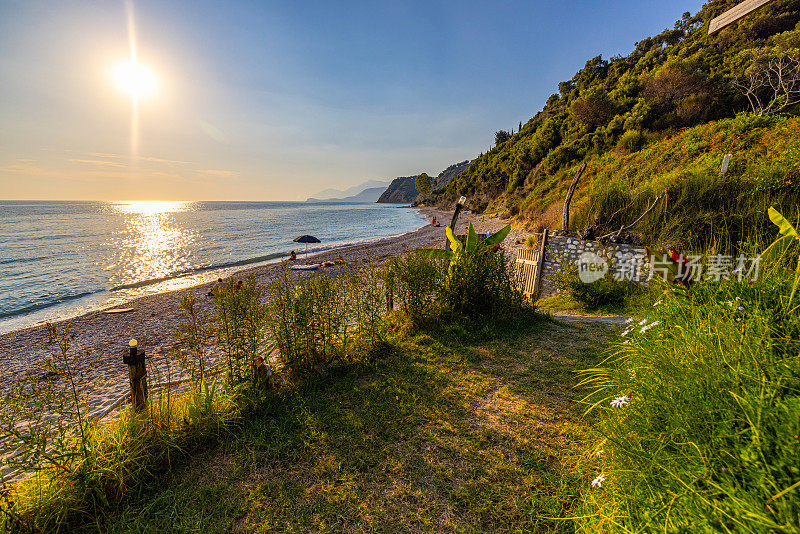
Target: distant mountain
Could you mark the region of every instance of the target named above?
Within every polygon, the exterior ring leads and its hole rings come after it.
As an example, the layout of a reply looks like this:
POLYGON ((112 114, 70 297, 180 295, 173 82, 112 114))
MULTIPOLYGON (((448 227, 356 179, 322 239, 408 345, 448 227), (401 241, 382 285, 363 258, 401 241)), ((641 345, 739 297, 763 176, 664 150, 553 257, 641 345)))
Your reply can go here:
POLYGON ((416 176, 410 176, 408 177, 399 177, 393 180, 377 201, 379 203, 410 203, 418 196, 418 192, 415 187, 415 180, 416 176))
POLYGON ((341 203, 375 203, 381 195, 386 189, 385 185, 379 187, 369 188, 364 190, 356 195, 340 198, 329 198, 325 199, 313 198, 308 198, 305 202, 324 202, 328 203, 332 202, 341 203))
POLYGON ((368 189, 380 187, 384 189, 392 182, 389 180, 378 180, 372 179, 344 190, 340 190, 331 188, 321 191, 310 196, 308 200, 313 200, 318 201, 336 199, 343 199, 349 197, 358 195, 368 189))

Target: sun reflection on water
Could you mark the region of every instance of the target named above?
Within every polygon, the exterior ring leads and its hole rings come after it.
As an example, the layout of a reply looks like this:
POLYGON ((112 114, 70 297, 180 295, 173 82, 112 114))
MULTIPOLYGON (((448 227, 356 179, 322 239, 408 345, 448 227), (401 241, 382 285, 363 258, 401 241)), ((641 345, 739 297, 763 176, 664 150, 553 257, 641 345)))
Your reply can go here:
POLYGON ((170 213, 184 211, 188 211, 191 201, 178 201, 154 200, 152 201, 120 201, 113 203, 116 210, 123 213, 150 215, 161 213, 170 213))
POLYGON ((118 211, 127 215, 123 239, 122 264, 126 266, 119 271, 119 278, 113 281, 115 285, 123 285, 164 278, 191 268, 192 264, 189 251, 194 238, 194 234, 176 219, 176 215, 190 209, 191 202, 183 201, 130 201, 115 203, 114 208, 118 211))

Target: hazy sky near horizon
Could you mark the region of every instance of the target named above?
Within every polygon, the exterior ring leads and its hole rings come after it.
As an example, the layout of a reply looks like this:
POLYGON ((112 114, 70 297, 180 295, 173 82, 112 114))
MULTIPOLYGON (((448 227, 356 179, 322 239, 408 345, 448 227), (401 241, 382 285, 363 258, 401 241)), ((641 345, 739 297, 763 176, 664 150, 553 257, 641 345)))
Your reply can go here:
POLYGON ((630 53, 636 41, 671 27, 684 11, 696 12, 703 3, 697 0, 652 1, 526 1, 324 2, 296 1, 226 2, 145 0, 132 2, 138 62, 153 71, 157 89, 140 99, 136 150, 132 146, 132 98, 116 87, 112 68, 129 58, 129 37, 125 1, 0 0, 0 199, 39 199, 300 200, 328 186, 343 189, 370 179, 439 172, 452 163, 474 157, 492 144, 495 130, 517 128, 539 110, 560 81, 569 79, 590 57, 630 53))

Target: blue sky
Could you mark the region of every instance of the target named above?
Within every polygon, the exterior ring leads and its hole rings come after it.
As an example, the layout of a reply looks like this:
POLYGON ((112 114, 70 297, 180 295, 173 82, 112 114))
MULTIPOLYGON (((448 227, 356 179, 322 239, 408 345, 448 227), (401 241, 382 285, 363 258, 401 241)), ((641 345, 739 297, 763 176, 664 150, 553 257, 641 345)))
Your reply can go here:
POLYGON ((630 53, 636 41, 668 28, 686 11, 697 12, 700 1, 646 2, 637 1, 511 2, 195 2, 138 1, 133 4, 138 61, 152 70, 158 88, 140 102, 136 148, 131 147, 131 99, 112 83, 111 68, 130 57, 125 2, 0 0, 0 198, 293 200, 327 187, 345 188, 369 179, 438 172, 454 162, 474 157, 492 143, 494 130, 515 128, 538 111, 560 81, 568 79, 591 57, 630 53))

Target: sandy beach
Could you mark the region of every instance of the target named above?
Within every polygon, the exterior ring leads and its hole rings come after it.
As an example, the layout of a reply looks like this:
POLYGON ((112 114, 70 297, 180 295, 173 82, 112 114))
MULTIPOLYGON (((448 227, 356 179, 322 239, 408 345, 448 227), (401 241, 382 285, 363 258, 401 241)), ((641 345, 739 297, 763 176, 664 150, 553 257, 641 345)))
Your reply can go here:
MULTIPOLYGON (((173 334, 184 313, 179 306, 180 297, 187 292, 195 296, 202 310, 211 311, 212 301, 206 296, 214 283, 210 282, 201 285, 139 298, 126 303, 123 307, 134 309, 128 313, 112 314, 96 311, 59 323, 62 327, 70 323, 73 334, 72 351, 86 351, 97 362, 88 372, 93 387, 90 402, 95 413, 102 413, 128 392, 127 366, 122 363, 122 356, 131 338, 137 339, 148 358, 149 383, 154 384, 176 379, 181 373, 180 368, 168 358, 170 350, 176 346, 177 341, 173 334)), ((368 243, 336 248, 317 254, 299 258, 299 263, 317 263, 342 257, 346 262, 359 262, 368 257, 380 262, 411 249, 443 246, 446 238, 444 225, 449 222, 452 214, 431 208, 420 208, 429 221, 434 215, 442 223, 441 227, 425 226, 413 232, 368 243)), ((42 343, 46 338, 45 328, 38 326, 15 331, 0 336, 0 365, 4 371, 0 391, 26 376, 39 376, 45 373, 36 363, 50 357, 51 351, 42 343)), ((479 232, 496 230, 507 223, 496 218, 484 218, 465 212, 460 216, 456 233, 465 233, 468 222, 473 221, 479 232)), ((249 268, 235 273, 231 277, 239 280, 253 274, 257 283, 264 283, 284 267, 280 262, 249 268)), ((507 242, 512 244, 516 238, 513 234, 507 242)))

